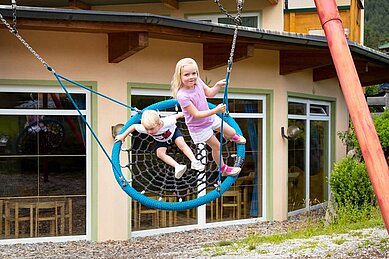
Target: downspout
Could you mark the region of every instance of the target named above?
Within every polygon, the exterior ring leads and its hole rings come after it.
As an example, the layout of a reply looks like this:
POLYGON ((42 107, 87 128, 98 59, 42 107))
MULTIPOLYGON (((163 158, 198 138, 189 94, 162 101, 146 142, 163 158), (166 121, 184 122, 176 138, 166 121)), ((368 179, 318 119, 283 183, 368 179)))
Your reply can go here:
POLYGON ((338 77, 357 137, 368 172, 386 227, 389 234, 389 169, 378 137, 363 93, 361 84, 349 49, 340 17, 335 0, 315 0, 315 4, 317 8, 318 14, 328 42, 328 44, 338 77))

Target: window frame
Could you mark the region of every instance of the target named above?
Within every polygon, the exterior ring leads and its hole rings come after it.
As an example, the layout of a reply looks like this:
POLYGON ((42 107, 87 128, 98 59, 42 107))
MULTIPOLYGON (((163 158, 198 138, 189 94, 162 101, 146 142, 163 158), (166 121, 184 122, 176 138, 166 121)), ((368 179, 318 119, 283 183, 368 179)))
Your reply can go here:
MULTIPOLYGON (((306 114, 303 115, 291 114, 288 113, 288 119, 305 121, 306 126, 305 131, 305 148, 306 146, 305 155, 305 175, 306 179, 305 194, 306 199, 309 194, 310 189, 309 180, 309 174, 307 174, 307 171, 310 166, 310 150, 306 147, 310 147, 310 135, 308 135, 310 132, 310 127, 311 121, 328 121, 328 138, 327 143, 328 147, 327 154, 328 158, 327 163, 327 167, 328 169, 326 173, 329 179, 331 167, 331 140, 332 136, 331 127, 332 121, 331 117, 332 111, 331 112, 332 107, 331 102, 327 101, 314 100, 310 99, 305 99, 293 97, 288 97, 288 102, 301 103, 306 105, 306 114), (328 114, 324 115, 321 114, 311 113, 310 105, 328 106, 328 114)), ((314 208, 322 206, 321 203, 310 207, 310 196, 306 200, 304 208, 299 209, 292 211, 288 211, 288 215, 290 216, 298 214, 310 208, 314 208)), ((328 182, 327 184, 327 201, 330 196, 330 187, 328 182)))
MULTIPOLYGON (((263 185, 261 191, 262 200, 257 202, 261 202, 262 208, 261 207, 262 215, 255 218, 249 218, 230 221, 206 222, 207 217, 206 212, 206 204, 202 205, 197 208, 197 215, 199 215, 197 219, 197 224, 191 225, 176 226, 172 228, 178 231, 191 229, 199 227, 212 227, 233 225, 231 222, 247 223, 251 223, 255 222, 259 219, 263 219, 267 218, 267 170, 266 172, 267 164, 267 151, 266 136, 267 132, 266 121, 267 106, 266 104, 267 100, 266 95, 262 94, 229 93, 229 99, 245 99, 262 101, 262 113, 254 113, 247 115, 250 113, 229 113, 230 116, 234 118, 251 118, 262 119, 262 128, 257 130, 262 130, 262 164, 260 169, 262 170, 262 181, 263 185)), ((160 97, 170 97, 171 93, 169 90, 144 88, 136 86, 136 83, 131 83, 132 86, 129 87, 129 101, 131 104, 131 99, 133 95, 157 96, 160 97)), ((145 236, 156 233, 160 234, 170 232, 169 228, 162 228, 160 229, 153 229, 141 230, 132 232, 132 236, 135 237, 145 236)), ((224 95, 223 93, 218 93, 211 99, 217 98, 222 102, 224 95)), ((131 111, 131 116, 134 116, 138 112, 134 111, 131 111)), ((136 107, 139 108, 146 108, 144 107, 136 107)))
MULTIPOLYGON (((85 166, 86 174, 86 187, 85 191, 86 195, 85 199, 86 201, 85 208, 86 212, 85 219, 85 234, 77 235, 70 235, 49 237, 54 241, 59 241, 63 242, 67 241, 86 240, 90 240, 91 236, 91 228, 92 220, 91 216, 92 208, 92 201, 91 196, 92 192, 91 188, 92 182, 91 168, 92 168, 91 162, 92 156, 91 134, 86 125, 85 124, 85 158, 86 162, 85 166)), ((24 93, 28 92, 35 93, 56 93, 65 94, 64 90, 59 86, 47 85, 43 83, 39 86, 35 85, 31 85, 27 84, 14 85, 0 84, 0 92, 15 93, 24 93)), ((41 115, 80 116, 79 112, 74 108, 73 110, 69 109, 0 109, 0 115, 41 115)), ((79 110, 89 124, 91 124, 91 120, 92 116, 91 111, 91 107, 92 97, 89 91, 73 86, 66 86, 67 89, 70 94, 76 93, 77 94, 85 94, 85 109, 79 110)), ((32 238, 6 239, 0 239, 0 244, 32 242, 38 242, 41 240, 46 240, 48 237, 34 237, 32 238)))

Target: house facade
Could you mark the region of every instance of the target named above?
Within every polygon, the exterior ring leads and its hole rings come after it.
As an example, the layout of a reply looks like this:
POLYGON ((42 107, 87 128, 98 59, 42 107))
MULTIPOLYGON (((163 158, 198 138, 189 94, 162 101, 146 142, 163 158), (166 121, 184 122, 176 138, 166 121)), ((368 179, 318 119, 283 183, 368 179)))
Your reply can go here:
MULTIPOLYGON (((147 208, 127 195, 115 179, 109 157, 114 142, 112 131, 116 124, 125 124, 135 113, 128 106, 142 109, 157 102, 171 99, 170 85, 176 62, 183 57, 191 57, 197 61, 202 79, 211 85, 225 77, 234 26, 226 25, 225 16, 213 1, 139 1, 124 5, 122 1, 100 1, 103 5, 93 5, 87 1, 71 1, 70 5, 54 6, 49 0, 44 7, 17 7, 17 30, 28 45, 24 44, 3 26, 0 31, 0 59, 3 66, 0 72, 0 191, 0 212, 3 216, 0 225, 0 243, 78 240, 124 240, 135 236, 146 235, 233 224, 241 224, 264 220, 285 220, 290 215, 323 205, 328 201, 330 191, 327 180, 333 164, 345 156, 345 148, 335 134, 348 128, 348 113, 325 38, 321 36, 288 32, 284 17, 288 14, 283 1, 245 1, 228 92, 230 115, 236 121, 247 140, 245 158, 240 175, 225 195, 205 205, 184 211, 169 211, 147 208), (62 76, 61 84, 45 64, 62 76), (293 139, 292 132, 297 126, 300 132, 293 139), (74 100, 70 100, 64 89, 68 91, 74 100), (108 100, 105 95, 123 104, 108 100), (282 128, 289 139, 282 136, 282 128)), ((388 81, 389 56, 349 41, 350 48, 363 86, 388 81)), ((12 25, 12 7, 0 5, 0 13, 12 25)), ((224 1, 223 6, 232 14, 236 13, 236 1, 224 1)), ((133 162, 131 151, 120 156, 125 166, 133 162)), ((223 93, 219 93, 216 97, 209 100, 213 104, 222 103, 223 93)), ((233 161, 234 151, 232 146, 232 154, 224 154, 227 161, 233 161)), ((178 197, 173 197, 166 202, 178 202, 178 197)), ((206 166, 213 167, 215 162, 208 160, 206 166)), ((125 175, 131 178, 130 172, 123 168, 125 175)), ((183 196, 189 200, 197 197, 183 196)))

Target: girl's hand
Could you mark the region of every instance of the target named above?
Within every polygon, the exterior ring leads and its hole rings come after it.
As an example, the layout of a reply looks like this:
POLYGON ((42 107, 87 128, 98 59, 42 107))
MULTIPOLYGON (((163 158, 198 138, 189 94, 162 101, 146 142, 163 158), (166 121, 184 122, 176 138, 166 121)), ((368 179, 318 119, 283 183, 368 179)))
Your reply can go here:
POLYGON ((218 80, 220 81, 216 82, 215 87, 219 87, 220 88, 225 86, 226 84, 226 79, 221 79, 223 80, 218 80))
POLYGON ((120 141, 123 143, 124 143, 125 139, 125 135, 124 134, 120 134, 115 137, 115 142, 120 141))
POLYGON ((213 109, 217 112, 215 113, 224 113, 226 110, 226 105, 224 104, 220 104, 218 105, 213 109))

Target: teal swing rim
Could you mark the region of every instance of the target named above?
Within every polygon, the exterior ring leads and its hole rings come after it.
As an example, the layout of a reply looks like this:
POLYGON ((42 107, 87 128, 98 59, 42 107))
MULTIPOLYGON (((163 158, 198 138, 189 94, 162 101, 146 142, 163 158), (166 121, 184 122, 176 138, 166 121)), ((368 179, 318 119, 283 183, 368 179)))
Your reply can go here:
MULTIPOLYGON (((146 196, 135 189, 131 185, 126 179, 123 174, 120 162, 120 153, 122 150, 122 142, 118 141, 113 145, 111 158, 114 176, 121 187, 127 194, 135 200, 148 207, 163 210, 185 210, 194 208, 208 203, 220 197, 223 193, 229 189, 238 177, 240 175, 232 176, 228 176, 222 181, 218 187, 202 196, 198 196, 197 198, 187 201, 179 201, 175 202, 159 200, 156 200, 146 196)), ((179 106, 179 105, 176 99, 170 99, 155 103, 147 107, 143 110, 163 110, 165 109, 179 106)), ((236 156, 235 166, 241 166, 245 157, 245 144, 236 144, 236 156)), ((137 113, 129 119, 120 131, 119 134, 123 133, 128 128, 132 125, 140 122, 141 114, 137 113)), ((234 128, 237 133, 241 135, 242 132, 239 126, 231 116, 221 116, 218 113, 218 116, 223 118, 224 121, 234 128)), ((213 108, 217 106, 208 102, 209 108, 213 108)))

